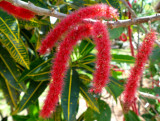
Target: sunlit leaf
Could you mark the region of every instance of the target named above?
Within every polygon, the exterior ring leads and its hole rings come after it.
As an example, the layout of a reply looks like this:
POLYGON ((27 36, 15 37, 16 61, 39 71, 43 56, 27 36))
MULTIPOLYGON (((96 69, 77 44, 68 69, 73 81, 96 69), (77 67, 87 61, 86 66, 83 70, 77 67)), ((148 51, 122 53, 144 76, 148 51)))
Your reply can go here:
POLYGON ((86 101, 89 107, 93 110, 99 113, 99 109, 98 104, 96 100, 91 93, 87 92, 89 91, 87 87, 83 84, 81 82, 80 87, 80 93, 81 93, 83 97, 86 101))
POLYGON ((112 77, 110 77, 110 83, 107 84, 106 87, 105 87, 108 92, 113 96, 116 101, 117 101, 117 97, 121 95, 120 94, 123 92, 124 88, 123 90, 123 84, 119 82, 119 81, 112 77))
POLYGON ((17 106, 18 101, 19 99, 19 95, 18 91, 14 89, 14 88, 10 86, 7 80, 0 75, 0 86, 3 92, 4 96, 6 99, 8 104, 11 105, 11 106, 16 108, 17 106))
POLYGON ((130 111, 126 114, 125 115, 125 120, 128 121, 141 121, 139 117, 132 111, 130 111))
POLYGON ((38 58, 38 59, 32 62, 30 66, 30 70, 27 69, 23 71, 23 72, 19 80, 20 82, 25 80, 29 78, 35 79, 35 81, 42 81, 43 79, 46 80, 50 77, 48 76, 49 74, 50 69, 49 69, 51 65, 51 62, 52 58, 47 59, 47 60, 40 58, 38 58))
POLYGON ((1 74, 4 78, 10 85, 11 86, 16 89, 21 90, 21 91, 24 90, 24 84, 22 83, 20 83, 19 84, 18 79, 21 73, 20 72, 16 66, 16 64, 12 58, 11 58, 9 53, 1 46, 0 47, 0 72, 1 74))
POLYGON ((77 103, 79 95, 79 76, 77 72, 73 69, 74 70, 70 69, 67 71, 67 75, 65 81, 65 85, 62 95, 61 103, 62 101, 62 107, 65 119, 68 121, 72 121, 76 119, 76 110, 78 105, 77 103))
POLYGON ((88 108, 84 115, 84 117, 85 121, 95 121, 93 120, 102 121, 110 121, 111 117, 111 110, 108 104, 105 102, 101 100, 98 100, 99 108, 100 106, 99 111, 101 112, 98 113, 92 110, 90 109, 92 108, 88 108))
POLYGON ((16 110, 12 113, 13 115, 19 112, 20 111, 21 111, 26 108, 30 105, 35 103, 36 102, 38 98, 45 89, 47 87, 48 83, 48 81, 43 81, 39 82, 31 81, 29 85, 29 87, 22 98, 19 104, 19 105, 16 110))
POLYGON ((122 63, 134 63, 135 62, 135 58, 131 56, 127 55, 113 54, 112 55, 112 60, 113 62, 122 63))
POLYGON ((2 11, 0 11, 1 15, 0 13, 0 41, 6 48, 10 54, 15 60, 17 62, 23 66, 29 69, 29 58, 27 50, 23 42, 20 37, 19 33, 19 29, 18 22, 14 17, 10 16, 6 13, 2 11))
POLYGON ((83 40, 79 46, 79 53, 83 56, 84 56, 88 54, 92 51, 95 46, 93 43, 90 42, 92 42, 89 38, 87 42, 87 40, 83 40))

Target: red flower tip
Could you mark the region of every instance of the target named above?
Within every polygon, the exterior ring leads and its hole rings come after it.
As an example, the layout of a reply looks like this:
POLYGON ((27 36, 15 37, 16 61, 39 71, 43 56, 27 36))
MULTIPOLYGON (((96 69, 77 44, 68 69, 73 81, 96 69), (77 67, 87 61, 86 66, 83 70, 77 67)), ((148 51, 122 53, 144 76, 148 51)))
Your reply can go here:
POLYGON ((31 11, 24 8, 15 6, 10 3, 6 1, 1 1, 0 4, 0 8, 7 12, 7 13, 19 18, 27 20, 29 20, 35 16, 35 15, 36 14, 31 11))
POLYGON ((123 92, 124 96, 124 109, 126 113, 129 109, 129 108, 132 104, 135 98, 136 91, 138 86, 138 81, 141 76, 143 72, 143 69, 145 64, 148 59, 150 53, 151 53, 153 46, 154 42, 157 38, 156 36, 156 32, 152 31, 151 32, 147 34, 139 50, 137 55, 136 56, 136 61, 134 66, 131 70, 130 77, 129 75, 128 81, 125 87, 125 91, 123 92))
POLYGON ((127 35, 124 33, 123 32, 119 38, 120 40, 124 42, 127 41, 127 35))
POLYGON ((94 74, 93 85, 93 86, 90 91, 92 92, 94 91, 96 93, 101 93, 103 86, 104 88, 106 84, 109 83, 109 79, 110 65, 111 56, 110 53, 111 46, 109 36, 109 34, 106 28, 108 28, 105 25, 99 22, 96 22, 93 27, 92 34, 95 41, 97 50, 98 50, 96 66, 96 70, 94 74))
POLYGON ((39 49, 40 54, 45 54, 47 49, 49 48, 50 50, 54 45, 55 43, 60 37, 64 32, 68 31, 71 26, 83 21, 85 19, 90 18, 103 17, 107 19, 111 19, 113 18, 117 19, 118 17, 118 15, 117 10, 112 7, 107 6, 109 5, 103 4, 99 4, 95 5, 79 9, 80 10, 76 11, 69 15, 60 22, 62 23, 60 23, 56 26, 54 30, 51 30, 47 36, 42 42, 42 46, 40 47, 40 51, 39 49))

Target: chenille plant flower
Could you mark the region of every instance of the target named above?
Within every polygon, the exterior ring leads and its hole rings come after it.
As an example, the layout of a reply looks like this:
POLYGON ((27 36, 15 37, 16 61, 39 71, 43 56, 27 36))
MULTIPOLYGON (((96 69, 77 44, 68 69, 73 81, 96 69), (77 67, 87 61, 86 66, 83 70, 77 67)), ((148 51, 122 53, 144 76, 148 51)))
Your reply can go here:
POLYGON ((63 80, 67 67, 67 63, 74 45, 76 45, 77 41, 83 38, 83 37, 87 37, 91 35, 93 35, 93 37, 97 46, 98 53, 97 58, 95 77, 94 76, 93 86, 91 90, 95 92, 96 93, 100 93, 102 89, 109 81, 108 82, 109 78, 110 63, 109 65, 110 59, 110 48, 111 50, 109 39, 109 35, 106 26, 104 25, 100 22, 93 23, 82 21, 86 18, 100 17, 104 17, 109 19, 115 17, 113 18, 118 18, 117 10, 113 8, 103 4, 99 4, 101 5, 96 5, 80 9, 79 11, 75 12, 74 12, 59 23, 56 28, 51 31, 48 35, 46 39, 42 42, 42 45, 40 49, 40 54, 44 54, 47 50, 47 49, 51 49, 51 48, 57 40, 65 31, 68 31, 67 37, 66 35, 65 40, 61 42, 59 49, 54 60, 54 62, 51 73, 51 77, 53 81, 51 82, 48 94, 45 101, 43 108, 41 112, 41 116, 44 118, 49 116, 50 115, 52 111, 54 111, 58 101, 58 96, 61 94, 64 83, 63 80), (71 28, 72 26, 72 28, 71 32, 67 30, 71 28), (75 25, 77 24, 75 23, 81 23, 79 24, 75 25))
POLYGON ((41 112, 41 116, 44 118, 49 116, 50 115, 52 111, 54 111, 58 101, 58 96, 61 94, 62 90, 64 83, 63 85, 63 80, 67 67, 67 63, 69 59, 70 55, 71 52, 74 45, 76 45, 77 41, 83 38, 84 37, 88 37, 90 35, 91 31, 91 26, 90 24, 87 24, 83 25, 76 27, 68 34, 64 40, 60 45, 59 51, 58 51, 54 60, 54 61, 51 73, 51 77, 53 80, 50 85, 49 91, 44 104, 43 108, 41 112))
POLYGON ((124 111, 127 112, 128 112, 129 109, 132 104, 133 103, 134 103, 135 96, 138 85, 139 80, 142 75, 144 66, 145 66, 145 64, 148 59, 150 53, 151 53, 153 46, 154 42, 156 39, 156 32, 152 31, 151 32, 147 34, 139 50, 137 55, 136 56, 136 61, 134 66, 131 70, 129 78, 127 83, 125 87, 125 90, 123 94, 124 94, 124 111))
POLYGON ((106 26, 103 24, 99 22, 96 22, 93 26, 92 34, 95 41, 97 50, 98 50, 96 66, 96 70, 94 74, 93 85, 92 89, 90 90, 93 91, 96 93, 101 93, 103 86, 104 88, 106 84, 109 83, 109 79, 110 63, 111 58, 110 53, 110 49, 111 49, 110 45, 111 45, 110 43, 109 34, 106 26))
POLYGON ((113 18, 117 19, 118 15, 117 10, 112 7, 107 6, 109 5, 102 4, 98 4, 96 5, 95 5, 79 9, 78 11, 74 12, 73 13, 69 15, 60 22, 54 29, 49 32, 47 36, 43 41, 41 46, 39 50, 40 54, 45 54, 47 51, 48 50, 52 48, 57 40, 61 37, 61 35, 67 31, 68 31, 71 26, 83 21, 85 19, 90 18, 103 17, 107 19, 111 19, 113 18))
POLYGON ((50 89, 48 93, 48 95, 45 101, 43 108, 41 112, 41 116, 44 117, 48 117, 53 109, 54 111, 58 100, 58 95, 60 95, 62 91, 63 84, 63 80, 67 67, 67 63, 69 59, 70 56, 69 56, 72 50, 74 45, 76 45, 76 44, 78 40, 88 36, 92 34, 94 39, 97 46, 98 53, 97 58, 97 62, 96 64, 97 66, 94 79, 94 83, 92 89, 95 93, 100 93, 102 89, 109 81, 109 75, 110 65, 109 67, 110 59, 110 43, 108 31, 107 32, 106 26, 99 22, 97 22, 93 25, 93 29, 91 25, 92 24, 87 24, 79 26, 79 27, 74 29, 69 33, 65 39, 60 45, 60 47, 55 59, 54 60, 54 65, 52 69, 51 76, 53 80, 53 81, 50 85, 50 89), (91 31, 92 29, 92 33, 91 31))
POLYGON ((35 16, 35 15, 36 14, 31 11, 24 8, 19 7, 15 6, 8 2, 3 0, 3 1, 0 2, 0 8, 7 12, 7 13, 19 18, 27 20, 29 20, 35 16))

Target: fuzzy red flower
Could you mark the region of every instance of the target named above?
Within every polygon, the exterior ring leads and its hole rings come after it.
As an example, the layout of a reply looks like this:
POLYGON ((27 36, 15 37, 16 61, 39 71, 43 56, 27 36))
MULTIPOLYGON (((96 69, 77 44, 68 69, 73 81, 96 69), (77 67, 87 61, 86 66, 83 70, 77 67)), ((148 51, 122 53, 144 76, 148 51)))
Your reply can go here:
POLYGON ((123 32, 119 38, 120 40, 124 42, 127 41, 127 35, 124 33, 123 32))
POLYGON ((44 118, 49 116, 50 115, 52 111, 54 111, 58 101, 58 96, 61 94, 63 85, 64 85, 63 80, 67 67, 67 63, 70 57, 70 54, 72 50, 74 45, 76 45, 77 41, 81 39, 90 35, 91 31, 91 26, 90 24, 87 24, 76 27, 67 35, 65 39, 60 45, 60 47, 58 53, 57 53, 55 58, 54 61, 51 73, 51 77, 53 80, 50 85, 49 91, 47 96, 42 110, 40 115, 44 118))
POLYGON ((43 41, 41 46, 39 50, 40 54, 44 54, 48 51, 47 50, 51 49, 54 45, 55 43, 60 37, 64 32, 68 31, 71 26, 76 24, 87 18, 103 17, 107 19, 111 19, 113 18, 117 19, 118 15, 117 10, 112 7, 107 6, 109 5, 102 4, 99 4, 91 6, 84 8, 82 8, 77 11, 72 13, 72 14, 69 15, 61 21, 62 22, 58 24, 55 28, 56 29, 51 30, 51 32, 49 32, 47 36, 43 41))
POLYGON ((31 11, 24 8, 15 6, 10 3, 6 1, 1 1, 0 4, 0 8, 7 12, 7 13, 19 18, 28 20, 34 17, 35 13, 34 13, 31 11))
POLYGON ((138 85, 138 81, 140 78, 143 72, 143 69, 147 60, 148 60, 149 55, 151 52, 153 47, 154 41, 155 41, 157 37, 156 36, 156 32, 152 31, 151 32, 147 34, 140 48, 136 57, 136 61, 134 66, 131 70, 130 77, 129 75, 128 81, 125 88, 124 95, 124 111, 126 112, 128 111, 130 106, 131 106, 133 102, 134 103, 135 96, 138 85))
POLYGON ((96 22, 93 27, 93 29, 92 34, 96 44, 96 47, 98 51, 97 55, 96 70, 94 74, 93 85, 93 86, 91 90, 92 91, 94 91, 96 93, 101 93, 103 86, 104 88, 106 84, 109 83, 109 79, 110 63, 111 57, 110 52, 111 46, 110 42, 109 35, 107 28, 107 26, 106 26, 100 22, 96 22))

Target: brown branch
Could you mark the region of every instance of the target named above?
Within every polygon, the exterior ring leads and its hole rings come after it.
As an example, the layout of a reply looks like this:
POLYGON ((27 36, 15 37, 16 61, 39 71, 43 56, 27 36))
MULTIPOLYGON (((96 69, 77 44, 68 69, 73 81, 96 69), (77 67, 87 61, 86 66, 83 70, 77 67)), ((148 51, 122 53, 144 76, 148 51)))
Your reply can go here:
POLYGON ((155 96, 151 94, 138 91, 138 93, 140 96, 152 99, 158 99, 156 100, 160 99, 160 96, 155 96))
MULTIPOLYGON (((132 15, 133 18, 137 18, 137 16, 133 9, 131 8, 125 0, 121 0, 126 7, 132 15)), ((141 28, 145 31, 146 34, 148 32, 146 28, 141 24, 140 23, 141 28)))
MULTIPOLYGON (((28 3, 20 0, 6 0, 6 1, 10 2, 15 5, 18 6, 28 9, 32 11, 38 15, 51 16, 56 17, 60 19, 61 19, 67 16, 68 15, 55 11, 57 10, 50 10, 36 6, 33 3, 29 2, 28 3)), ((103 23, 107 24, 109 28, 113 29, 114 28, 123 27, 127 27, 127 26, 139 24, 144 23, 149 21, 153 22, 154 21, 160 20, 160 14, 156 14, 156 15, 149 16, 136 18, 124 20, 112 21, 103 21, 103 23)), ((97 20, 90 19, 86 19, 93 22, 96 22, 97 20)))
POLYGON ((148 22, 149 21, 153 22, 154 21, 160 20, 160 14, 157 14, 155 15, 142 17, 130 19, 123 20, 113 21, 107 21, 109 22, 105 21, 104 23, 106 23, 109 27, 110 28, 126 27, 131 25, 135 25, 148 22))
MULTIPOLYGON (((129 11, 132 15, 133 18, 137 18, 137 16, 133 9, 131 8, 125 0, 121 0, 121 1, 129 11)), ((141 28, 146 32, 144 33, 148 33, 147 29, 141 24, 139 24, 141 28)), ((160 45, 160 44, 157 39, 155 42, 159 47, 160 45)), ((151 22, 153 22, 149 19, 145 22, 151 22)), ((146 23, 144 22, 142 22, 142 23, 146 23)), ((153 18, 154 18, 154 17, 153 16, 153 18)), ((154 19, 153 20, 154 22, 154 19)), ((155 21, 156 21, 156 20, 155 19, 155 21)), ((133 25, 133 24, 132 23, 132 25, 133 25)))

